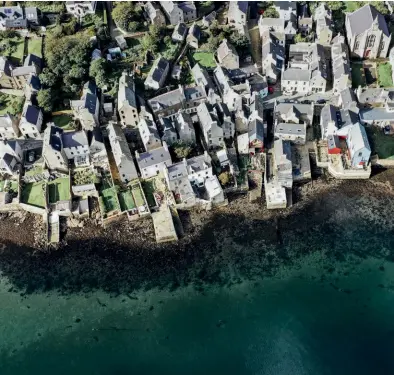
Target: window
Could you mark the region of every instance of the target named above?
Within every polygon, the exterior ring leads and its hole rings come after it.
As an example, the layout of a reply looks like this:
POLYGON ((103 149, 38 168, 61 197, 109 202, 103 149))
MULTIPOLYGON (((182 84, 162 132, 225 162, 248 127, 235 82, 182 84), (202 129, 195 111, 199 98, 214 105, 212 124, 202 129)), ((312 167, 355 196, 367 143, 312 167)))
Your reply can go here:
POLYGON ((354 49, 358 49, 359 47, 359 40, 356 40, 355 42, 354 49))
POLYGON ((379 46, 380 50, 383 50, 385 46, 385 44, 383 40, 382 40, 380 44, 380 48, 379 46))
POLYGON ((370 47, 372 48, 374 46, 375 40, 376 39, 375 35, 370 35, 369 37, 368 35, 367 42, 367 48, 370 47))
POLYGON ((73 151, 72 153, 71 151, 71 155, 74 155, 73 151))
POLYGON ((358 156, 361 157, 362 156, 362 152, 359 152, 358 156))

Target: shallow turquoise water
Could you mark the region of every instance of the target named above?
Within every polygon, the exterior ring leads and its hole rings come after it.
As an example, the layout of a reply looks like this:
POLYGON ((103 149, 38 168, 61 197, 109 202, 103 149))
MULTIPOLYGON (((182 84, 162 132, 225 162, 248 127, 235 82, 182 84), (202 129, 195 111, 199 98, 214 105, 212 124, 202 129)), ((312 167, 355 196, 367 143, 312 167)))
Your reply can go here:
POLYGON ((315 255, 304 258, 295 266, 281 269, 275 277, 266 278, 259 282, 247 282, 228 288, 211 288, 202 294, 190 288, 180 289, 173 293, 160 291, 140 292, 136 301, 124 296, 112 298, 103 293, 60 297, 53 293, 32 295, 22 299, 18 294, 6 292, 10 287, 3 279, 0 296, 0 345, 1 351, 0 374, 25 374, 232 374, 393 374, 394 367, 394 264, 371 259, 366 259, 350 268, 341 263, 329 274, 320 266, 321 262, 315 255))

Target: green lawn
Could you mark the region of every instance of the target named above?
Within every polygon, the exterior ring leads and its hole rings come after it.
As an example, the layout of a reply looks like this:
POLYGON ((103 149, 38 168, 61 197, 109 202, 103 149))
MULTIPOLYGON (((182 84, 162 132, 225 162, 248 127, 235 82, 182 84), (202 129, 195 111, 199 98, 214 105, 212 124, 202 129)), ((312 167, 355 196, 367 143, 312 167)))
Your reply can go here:
POLYGON ((25 44, 24 38, 21 38, 17 39, 13 39, 15 45, 15 49, 13 53, 9 56, 20 63, 24 62, 23 61, 24 53, 24 42, 25 44))
POLYGON ((365 73, 365 72, 364 68, 362 64, 354 63, 351 64, 352 70, 352 84, 353 88, 358 88, 358 86, 362 86, 362 87, 366 86, 365 73))
POLYGON ((153 195, 155 188, 154 181, 152 180, 147 180, 142 182, 142 187, 145 194, 146 199, 149 206, 149 207, 153 207, 156 206, 156 202, 153 195))
POLYGON ((205 52, 197 52, 193 54, 193 59, 202 66, 205 67, 209 68, 209 67, 213 68, 216 67, 216 64, 213 53, 205 52))
POLYGON ((5 115, 3 114, 9 113, 13 115, 19 114, 22 112, 24 100, 26 98, 22 97, 12 96, 13 95, 8 95, 1 93, 0 96, 0 115, 5 115))
POLYGON ((143 193, 140 188, 139 185, 135 185, 131 187, 135 201, 137 207, 143 206, 145 205, 145 201, 143 193))
POLYGON ((130 210, 136 208, 136 207, 133 196, 130 190, 128 190, 126 191, 120 192, 118 195, 120 206, 122 211, 125 211, 130 210))
POLYGON ((33 54, 39 57, 42 57, 42 38, 31 38, 29 39, 28 40, 28 54, 33 54))
POLYGON ((73 119, 71 115, 61 114, 63 115, 54 116, 52 117, 52 121, 53 121, 55 125, 63 129, 64 130, 74 130, 73 125, 72 127, 73 121, 73 119))
POLYGON ((45 207, 45 200, 44 191, 45 183, 41 181, 42 182, 29 183, 24 186, 21 192, 21 202, 27 204, 43 208, 45 207))
POLYGON ((38 175, 43 173, 43 167, 37 164, 38 165, 34 165, 34 167, 27 171, 25 173, 26 176, 33 176, 38 175))
POLYGON ((392 68, 390 63, 388 62, 384 63, 378 64, 378 82, 381 87, 393 87, 392 72, 392 68))
POLYGON ((380 159, 394 159, 394 135, 385 135, 382 129, 376 126, 371 127, 366 127, 366 131, 370 142, 372 154, 377 154, 380 159))
POLYGON ((49 197, 48 196, 49 203, 53 204, 59 201, 63 201, 71 199, 70 198, 70 182, 68 177, 64 177, 62 178, 58 178, 48 184, 49 194, 48 193, 49 197))
POLYGON ((119 202, 117 196, 117 192, 115 187, 111 188, 105 189, 101 191, 101 196, 103 204, 102 208, 105 213, 108 213, 112 211, 119 210, 120 210, 120 207, 119 202))

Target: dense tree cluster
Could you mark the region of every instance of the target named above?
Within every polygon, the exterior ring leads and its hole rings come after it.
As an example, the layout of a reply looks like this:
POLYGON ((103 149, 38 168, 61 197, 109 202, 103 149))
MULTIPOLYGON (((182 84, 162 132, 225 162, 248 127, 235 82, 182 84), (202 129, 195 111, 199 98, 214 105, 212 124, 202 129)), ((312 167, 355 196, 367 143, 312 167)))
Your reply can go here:
POLYGON ((39 76, 44 89, 38 98, 39 104, 49 112, 51 104, 55 103, 59 97, 69 98, 75 97, 88 77, 90 58, 92 47, 88 35, 84 33, 78 33, 74 35, 60 35, 56 33, 48 33, 46 38, 45 47, 46 67, 39 76), (48 100, 49 94, 53 100, 48 100))
POLYGON ((115 5, 112 14, 113 19, 117 26, 123 30, 130 32, 136 31, 141 23, 143 9, 139 6, 132 2, 114 2, 115 5))

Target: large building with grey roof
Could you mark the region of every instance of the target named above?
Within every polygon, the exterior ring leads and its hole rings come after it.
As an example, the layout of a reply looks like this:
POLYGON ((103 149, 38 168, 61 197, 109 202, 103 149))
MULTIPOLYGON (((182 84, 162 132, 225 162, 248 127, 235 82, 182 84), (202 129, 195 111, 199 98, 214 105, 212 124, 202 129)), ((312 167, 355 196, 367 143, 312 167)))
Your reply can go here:
POLYGON ((163 142, 163 146, 144 153, 140 153, 136 152, 136 158, 142 178, 148 178, 156 176, 163 172, 163 169, 172 165, 171 157, 166 142, 163 142))
POLYGON ((282 85, 282 90, 287 94, 291 94, 295 92, 307 94, 312 93, 325 92, 327 88, 327 84, 331 79, 331 68, 330 63, 331 57, 327 50, 323 45, 316 43, 299 43, 290 46, 288 68, 283 72, 281 81, 282 85))
POLYGON ((127 72, 123 72, 119 80, 118 99, 117 103, 120 120, 123 127, 130 127, 134 128, 138 125, 139 118, 136 98, 135 91, 135 87, 133 77, 128 74, 127 72))
POLYGON ((99 125, 99 115, 100 109, 99 102, 97 94, 97 87, 92 81, 88 81, 84 86, 81 98, 80 100, 74 100, 70 102, 71 109, 73 110, 73 114, 75 119, 79 120, 84 130, 89 131, 93 130, 95 126, 99 125))
POLYGON ((111 123, 107 126, 108 136, 115 161, 119 173, 119 177, 123 183, 127 183, 133 180, 138 178, 137 170, 136 169, 131 152, 124 134, 121 128, 117 124, 111 123))
POLYGON ((388 28, 385 18, 382 14, 377 11, 375 7, 367 3, 363 7, 351 13, 346 14, 346 19, 345 24, 348 43, 352 57, 361 58, 383 58, 387 57, 388 52, 391 39, 391 35, 388 28))
POLYGON ((158 57, 155 61, 144 83, 145 88, 148 89, 157 90, 163 87, 167 76, 169 72, 169 62, 162 57, 158 57))
POLYGON ((169 117, 173 119, 179 110, 183 110, 187 113, 192 115, 196 113, 199 104, 206 101, 207 99, 205 88, 201 86, 184 87, 180 85, 177 89, 165 93, 148 100, 148 103, 156 119, 163 117, 169 117))
POLYGON ((347 88, 351 87, 352 80, 351 75, 350 63, 349 58, 348 47, 343 36, 337 36, 333 41, 331 48, 332 67, 333 83, 333 87, 335 94, 347 88))

